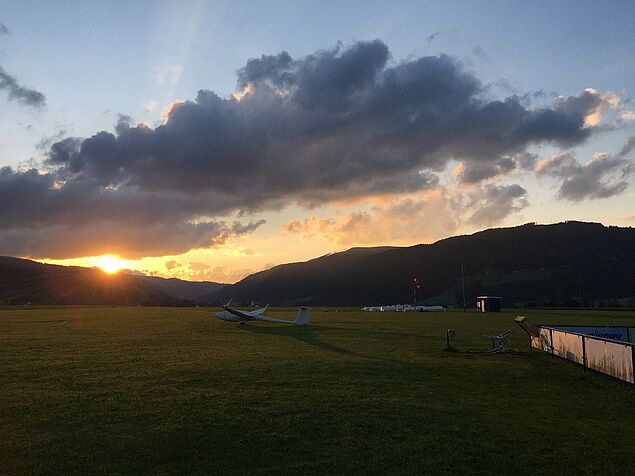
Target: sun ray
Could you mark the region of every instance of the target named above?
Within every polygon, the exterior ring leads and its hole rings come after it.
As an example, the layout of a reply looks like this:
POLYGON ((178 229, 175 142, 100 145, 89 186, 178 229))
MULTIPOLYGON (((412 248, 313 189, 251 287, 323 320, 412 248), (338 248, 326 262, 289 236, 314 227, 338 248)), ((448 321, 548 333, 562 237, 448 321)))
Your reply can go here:
POLYGON ((112 255, 104 255, 94 258, 94 264, 108 274, 114 274, 126 267, 126 261, 120 259, 116 256, 112 255))

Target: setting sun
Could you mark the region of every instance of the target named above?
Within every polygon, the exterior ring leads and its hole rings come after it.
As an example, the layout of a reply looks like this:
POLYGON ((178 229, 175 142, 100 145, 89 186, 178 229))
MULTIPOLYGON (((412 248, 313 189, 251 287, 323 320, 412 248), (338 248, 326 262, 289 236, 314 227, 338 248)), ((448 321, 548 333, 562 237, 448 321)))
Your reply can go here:
POLYGON ((115 256, 109 255, 104 255, 94 259, 95 265, 100 268, 107 274, 114 274, 126 266, 126 262, 120 259, 115 256))

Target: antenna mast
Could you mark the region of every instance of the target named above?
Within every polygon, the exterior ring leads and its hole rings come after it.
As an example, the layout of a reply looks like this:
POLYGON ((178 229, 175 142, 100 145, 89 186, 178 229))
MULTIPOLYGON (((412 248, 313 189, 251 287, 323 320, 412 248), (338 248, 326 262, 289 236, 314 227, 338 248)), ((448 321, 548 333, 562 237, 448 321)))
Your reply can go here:
POLYGON ((462 286, 462 290, 463 304, 464 312, 466 312, 466 307, 465 292, 464 273, 464 266, 462 263, 461 268, 461 272, 462 286))

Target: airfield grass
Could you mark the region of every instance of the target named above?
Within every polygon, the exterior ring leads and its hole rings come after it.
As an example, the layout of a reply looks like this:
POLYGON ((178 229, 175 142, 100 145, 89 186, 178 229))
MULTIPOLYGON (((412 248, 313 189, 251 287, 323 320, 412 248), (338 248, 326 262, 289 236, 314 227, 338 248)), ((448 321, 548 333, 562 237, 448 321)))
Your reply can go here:
MULTIPOLYGON (((462 313, 366 313, 350 310, 313 310, 310 327, 252 323, 242 327, 214 319, 207 308, 30 308, 0 310, 0 474, 140 473, 145 474, 199 473, 210 474, 426 474, 488 473, 511 474, 618 474, 632 469, 635 434, 635 389, 631 385, 536 351, 529 353, 526 336, 512 322, 516 314, 526 314, 533 322, 584 324, 635 324, 634 311, 505 311, 499 314, 462 313), (512 329, 515 353, 492 356, 483 353, 490 343, 481 335, 512 329), (456 328, 453 351, 444 350, 447 328, 456 328)), ((295 311, 273 309, 269 314, 292 318, 295 311)))

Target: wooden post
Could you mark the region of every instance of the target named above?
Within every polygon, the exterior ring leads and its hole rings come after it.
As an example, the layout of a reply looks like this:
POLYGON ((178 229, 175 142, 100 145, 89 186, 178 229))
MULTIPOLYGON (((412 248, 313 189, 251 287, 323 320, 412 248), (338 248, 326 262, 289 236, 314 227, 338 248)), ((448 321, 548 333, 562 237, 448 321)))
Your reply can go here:
POLYGON ((449 350, 450 348, 450 339, 451 337, 455 337, 455 330, 453 329, 447 329, 446 334, 447 349, 449 350))

